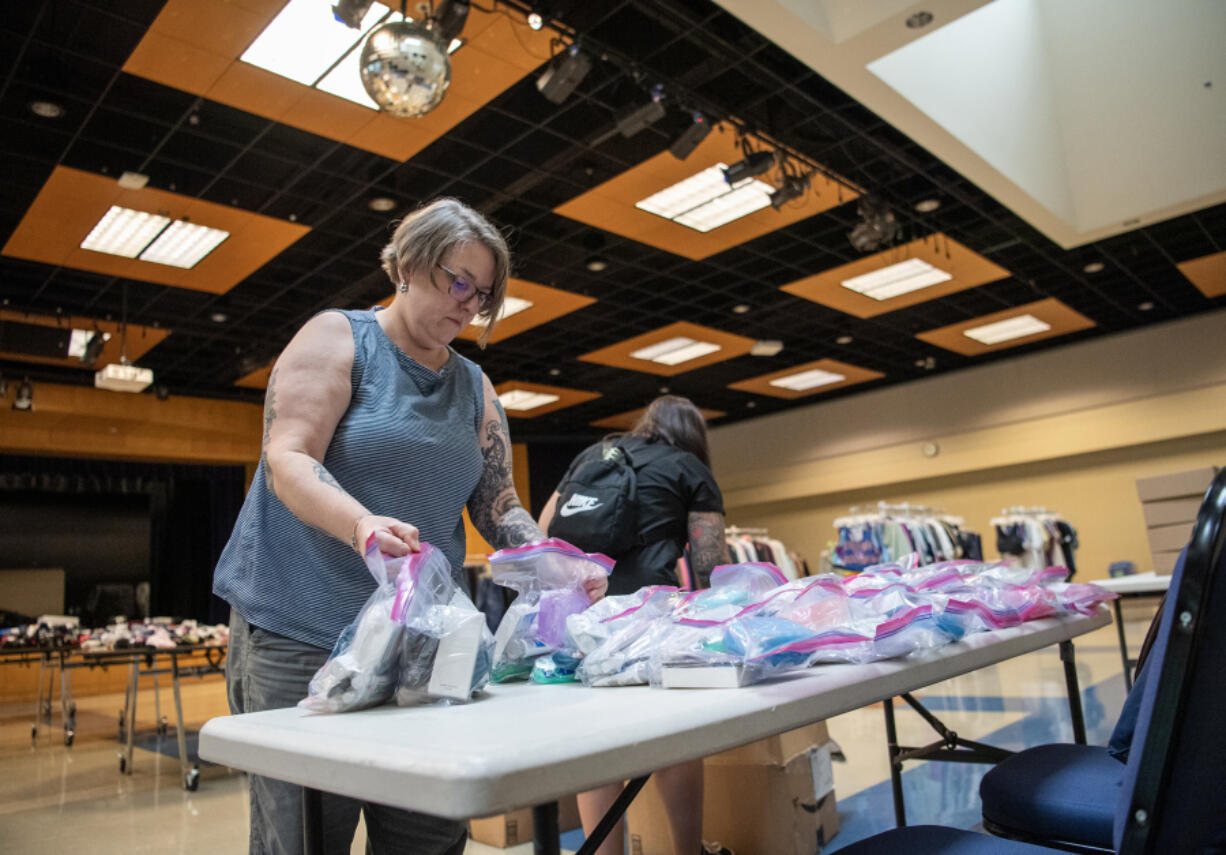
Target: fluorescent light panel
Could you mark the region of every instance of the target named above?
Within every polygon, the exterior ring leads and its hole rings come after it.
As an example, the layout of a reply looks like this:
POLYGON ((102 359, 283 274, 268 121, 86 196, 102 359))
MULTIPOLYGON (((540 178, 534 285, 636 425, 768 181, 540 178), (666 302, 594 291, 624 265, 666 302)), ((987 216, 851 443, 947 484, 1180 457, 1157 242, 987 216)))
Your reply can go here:
POLYGON ((135 259, 141 252, 171 221, 168 217, 112 205, 79 246, 84 249, 135 259))
POLYGON ((558 401, 560 396, 554 394, 537 392, 519 389, 513 389, 502 393, 498 397, 504 409, 518 411, 528 411, 558 401))
POLYGON ((842 286, 872 299, 883 301, 953 279, 951 274, 916 257, 908 260, 842 281, 842 286))
POLYGON ((770 194, 774 188, 754 178, 745 179, 730 187, 725 180, 723 171, 727 164, 719 163, 650 196, 636 203, 637 208, 702 232, 706 232, 765 207, 770 203, 770 194))
POLYGON ((158 263, 190 270, 230 235, 226 231, 178 220, 170 224, 139 256, 139 260, 158 263))
MULTIPOLYGON (((510 296, 505 296, 498 318, 499 323, 506 318, 532 307, 534 304, 530 301, 521 298, 510 296)), ((471 325, 482 327, 487 325, 487 319, 482 317, 477 317, 471 322, 471 325)))
POLYGON ((721 346, 715 343, 699 341, 686 337, 674 337, 629 353, 631 357, 666 365, 677 365, 720 350, 721 346))
POLYGON ((771 380, 768 385, 796 391, 803 391, 825 385, 836 383, 847 379, 844 375, 816 369, 806 371, 771 380))
MULTIPOLYGON (((316 88, 373 110, 380 109, 366 92, 360 77, 360 60, 362 48, 371 30, 380 24, 407 20, 383 3, 372 3, 357 30, 351 29, 333 17, 329 0, 291 0, 260 34, 239 59, 243 61, 310 87, 316 88)), ((447 46, 447 53, 454 54, 464 43, 464 39, 456 38, 447 46)))
POLYGON ((971 328, 963 331, 963 335, 986 345, 992 345, 1007 341, 1032 335, 1050 330, 1051 325, 1029 314, 1025 314, 994 323, 971 328))

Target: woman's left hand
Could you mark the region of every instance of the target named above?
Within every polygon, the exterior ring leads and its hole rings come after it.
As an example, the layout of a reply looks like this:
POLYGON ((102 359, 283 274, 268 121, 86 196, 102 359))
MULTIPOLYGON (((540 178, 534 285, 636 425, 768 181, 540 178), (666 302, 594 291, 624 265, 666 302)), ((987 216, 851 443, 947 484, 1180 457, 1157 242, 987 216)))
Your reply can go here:
POLYGON ((607 591, 608 585, 608 580, 606 576, 602 575, 601 576, 584 580, 583 585, 585 591, 589 597, 591 603, 595 603, 604 597, 607 591))

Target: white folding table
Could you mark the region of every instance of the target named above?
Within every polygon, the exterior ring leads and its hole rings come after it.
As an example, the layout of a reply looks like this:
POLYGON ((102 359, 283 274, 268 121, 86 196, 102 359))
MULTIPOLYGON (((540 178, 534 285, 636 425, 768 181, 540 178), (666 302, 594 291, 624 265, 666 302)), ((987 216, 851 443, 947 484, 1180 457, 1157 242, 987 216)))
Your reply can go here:
MULTIPOLYGON (((1061 644, 1075 732, 1085 741, 1070 639, 1110 623, 1106 608, 1092 616, 1069 615, 1030 622, 1018 627, 973 635, 924 657, 857 665, 822 665, 740 689, 667 690, 636 687, 589 689, 577 684, 543 685, 524 683, 492 686, 470 705, 399 708, 390 705, 351 714, 318 714, 290 708, 212 719, 200 731, 199 756, 214 762, 308 787, 308 847, 318 844, 309 814, 320 790, 455 819, 485 816, 527 806, 536 807, 538 852, 558 852, 556 798, 612 782, 645 777, 651 770, 706 756, 878 702, 1054 644, 1061 644)), ((611 826, 621 814, 616 805, 607 820, 611 826)))
POLYGON ((1158 575, 1151 571, 1146 573, 1089 581, 1120 596, 1112 602, 1117 630, 1126 688, 1131 691, 1133 681, 1132 670, 1138 661, 1129 657, 1121 608, 1122 599, 1127 598, 1152 597, 1164 595, 1169 588, 1171 575, 1158 575))

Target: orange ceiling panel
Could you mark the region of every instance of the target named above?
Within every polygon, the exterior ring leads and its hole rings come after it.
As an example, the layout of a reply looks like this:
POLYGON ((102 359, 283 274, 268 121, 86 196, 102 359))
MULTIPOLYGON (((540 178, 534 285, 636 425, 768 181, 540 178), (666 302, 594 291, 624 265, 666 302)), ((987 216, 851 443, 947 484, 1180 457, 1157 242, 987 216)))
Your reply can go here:
POLYGON ((968 356, 975 356, 1010 348, 1094 327, 1094 322, 1054 298, 1049 298, 918 334, 916 337, 931 344, 968 356), (964 335, 966 330, 1006 320, 1027 314, 1051 326, 1048 330, 990 345, 964 335))
MULTIPOLYGON (((591 422, 591 426, 615 430, 627 431, 631 430, 648 408, 642 407, 633 410, 610 416, 591 422)), ((707 423, 727 414, 723 411, 699 408, 707 423)))
POLYGON ((238 379, 234 385, 247 388, 260 389, 267 389, 268 382, 274 363, 269 364, 246 375, 238 379))
POLYGON ((170 285, 218 294, 226 292, 308 232, 308 227, 239 209, 148 187, 138 190, 122 189, 115 179, 62 166, 56 168, 1 251, 4 255, 104 274, 170 285), (79 245, 112 205, 158 214, 228 231, 231 235, 190 270, 82 249, 79 245))
POLYGON ((196 0, 169 0, 123 67, 125 71, 394 159, 406 160, 550 58, 551 32, 530 30, 516 12, 504 8, 490 14, 472 6, 461 37, 466 44, 451 56, 451 80, 445 100, 429 114, 415 119, 395 118, 244 63, 239 58, 280 11, 285 2, 200 2, 196 0))
POLYGON ((1220 252, 1176 264, 1178 268, 1205 296, 1212 298, 1226 294, 1226 252, 1220 252))
POLYGON ((755 343, 754 339, 687 322, 680 321, 580 356, 580 360, 664 376, 673 376, 747 354, 755 343), (683 337, 703 342, 718 344, 720 349, 705 355, 673 366, 631 356, 630 353, 676 337, 683 337))
POLYGON ((1008 277, 1009 272, 948 237, 938 233, 897 246, 782 286, 782 290, 861 318, 871 317, 1008 277), (952 275, 950 280, 883 300, 868 297, 842 285, 843 281, 909 260, 919 259, 952 275))
MULTIPOLYGON (((93 365, 85 365, 76 357, 53 358, 0 350, 0 359, 10 359, 25 362, 60 366, 90 371, 97 370, 108 364, 121 362, 124 340, 122 325, 119 321, 73 316, 62 316, 58 317, 26 314, 8 310, 0 310, 0 321, 7 321, 66 329, 95 330, 112 334, 93 365)), ((169 330, 132 324, 127 324, 126 355, 130 362, 137 363, 145 353, 158 344, 169 334, 169 330)))
MULTIPOLYGON (((819 174, 814 176, 810 190, 801 198, 789 203, 779 210, 767 207, 704 233, 636 208, 637 202, 719 163, 731 165, 744 157, 729 126, 719 124, 684 162, 665 151, 558 207, 556 213, 695 260, 704 258, 834 207, 855 197, 855 193, 834 183, 819 174)), ((776 182, 773 172, 759 178, 767 183, 776 182)))
MULTIPOLYGON (((491 333, 490 344, 496 343, 517 334, 536 327, 597 302, 593 298, 515 278, 509 278, 507 295, 530 301, 532 306, 498 322, 491 333)), ((459 334, 459 338, 475 342, 480 337, 483 327, 471 325, 459 334)))
POLYGON ((794 399, 823 393, 848 386, 870 381, 886 376, 880 372, 831 359, 822 359, 730 384, 729 388, 785 399, 794 399), (811 370, 818 370, 843 375, 843 380, 803 390, 797 390, 771 385, 771 381, 811 370))
POLYGON ((496 394, 501 395, 509 391, 516 390, 557 395, 559 400, 527 411, 505 410, 508 417, 525 419, 532 418, 602 397, 600 393, 542 384, 513 381, 508 381, 495 386, 496 394))

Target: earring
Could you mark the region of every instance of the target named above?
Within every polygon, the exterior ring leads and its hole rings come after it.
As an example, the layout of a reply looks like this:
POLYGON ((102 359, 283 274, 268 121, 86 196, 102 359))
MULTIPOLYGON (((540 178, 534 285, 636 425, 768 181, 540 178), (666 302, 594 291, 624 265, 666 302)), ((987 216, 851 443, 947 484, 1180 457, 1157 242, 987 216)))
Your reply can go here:
POLYGON ((398 289, 400 293, 407 293, 408 289, 407 281, 401 280, 398 289))

